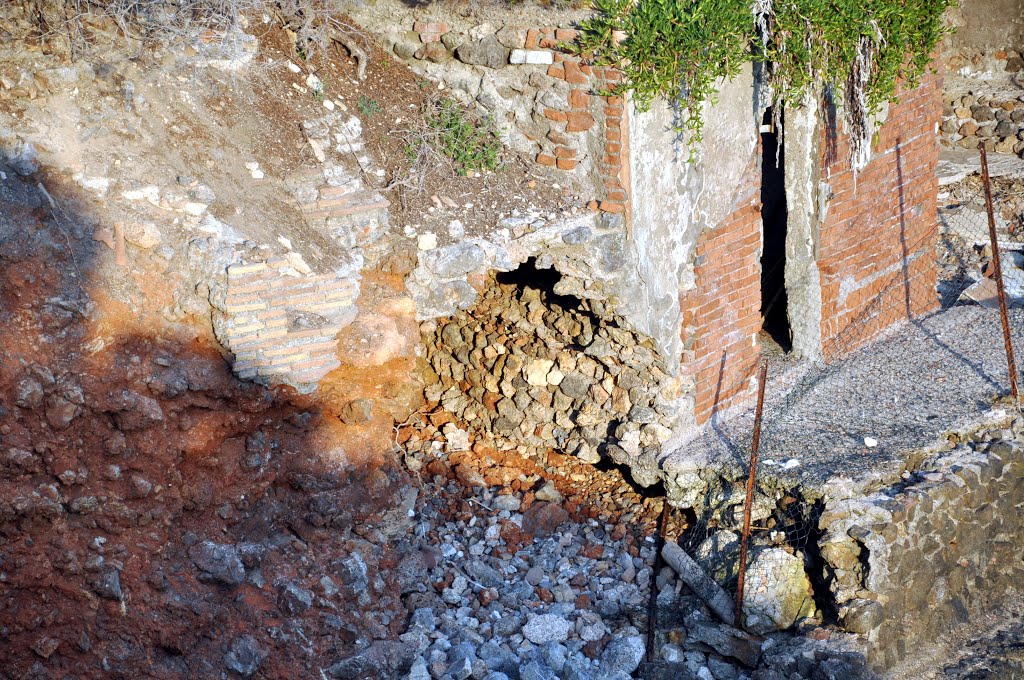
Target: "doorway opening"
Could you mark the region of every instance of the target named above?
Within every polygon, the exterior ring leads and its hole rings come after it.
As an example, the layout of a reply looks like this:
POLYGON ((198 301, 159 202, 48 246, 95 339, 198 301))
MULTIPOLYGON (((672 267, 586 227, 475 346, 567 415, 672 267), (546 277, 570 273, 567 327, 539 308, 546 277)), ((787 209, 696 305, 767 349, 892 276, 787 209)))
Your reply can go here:
POLYGON ((788 211, 785 183, 785 146, 783 130, 784 120, 783 111, 776 117, 770 107, 764 114, 761 130, 762 154, 762 178, 761 193, 763 232, 763 247, 761 261, 761 280, 762 346, 768 351, 788 353, 792 350, 792 332, 788 316, 788 299, 785 282, 788 211))

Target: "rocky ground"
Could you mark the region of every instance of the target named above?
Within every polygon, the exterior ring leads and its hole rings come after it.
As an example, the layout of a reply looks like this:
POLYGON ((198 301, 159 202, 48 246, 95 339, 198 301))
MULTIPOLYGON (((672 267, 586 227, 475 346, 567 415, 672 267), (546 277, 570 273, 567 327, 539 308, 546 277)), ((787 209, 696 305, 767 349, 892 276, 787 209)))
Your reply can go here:
POLYGON ((945 677, 958 680, 985 680, 989 679, 1018 680, 1024 677, 1024 620, 1019 609, 1013 616, 988 634, 971 639, 960 651, 955 663, 948 665, 944 668, 945 677))
MULTIPOLYGON (((759 505, 755 561, 766 555, 797 568, 795 607, 745 621, 748 633, 726 624, 657 556, 662 542, 683 544, 727 590, 735 586, 736 498, 712 521, 665 509, 664 489, 597 461, 596 446, 618 446, 628 454, 661 441, 671 411, 647 386, 663 369, 647 340, 620 327, 595 301, 568 309, 507 283, 486 288, 480 306, 439 325, 420 327, 412 318, 402 279, 417 251, 485 232, 507 214, 524 227, 577 212, 582 197, 508 151, 495 171, 459 174, 448 164, 419 175, 405 151, 433 97, 424 82, 368 44, 367 65, 342 50, 299 56, 270 17, 252 16, 246 34, 206 33, 185 36, 179 53, 97 40, 88 56, 73 61, 27 27, 20 6, 0 8, 0 328, 0 678, 425 678, 490 680, 666 678, 795 680, 868 677, 860 638, 840 632, 804 572, 808 517, 800 516, 800 534, 759 505), (309 170, 359 185, 361 197, 388 196, 394 221, 359 226, 359 307, 339 337, 342 362, 325 376, 316 395, 239 380, 224 348, 199 266, 203 248, 239 230, 247 253, 273 249, 292 266, 297 249, 324 246, 328 240, 303 220, 303 200, 323 189, 307 183, 309 170), (593 400, 593 421, 575 430, 554 413, 593 400), (417 356, 423 330, 434 351, 417 356), (560 455, 549 447, 566 444, 576 455, 560 455), (455 385, 473 397, 455 403, 455 385), (236 61, 253 67, 242 79, 236 61)), ((752 600, 772 600, 771 564, 751 571, 752 600)), ((1017 652, 1009 628, 990 643, 1011 662, 1017 652)), ((505 6, 471 3, 465 11, 483 21, 505 6)), ((551 15, 534 6, 529 17, 541 26, 551 15)), ((97 36, 117 34, 109 21, 96 23, 97 36)), ((782 493, 768 500, 801 506, 782 493)))

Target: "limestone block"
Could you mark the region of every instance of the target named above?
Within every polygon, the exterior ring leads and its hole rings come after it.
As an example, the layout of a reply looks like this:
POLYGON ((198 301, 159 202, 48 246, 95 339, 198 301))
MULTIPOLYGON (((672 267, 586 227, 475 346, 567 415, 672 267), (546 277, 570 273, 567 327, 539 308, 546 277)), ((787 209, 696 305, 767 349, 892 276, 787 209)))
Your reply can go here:
POLYGON ((511 51, 510 60, 510 64, 549 65, 553 63, 553 52, 545 50, 530 50, 516 49, 511 51))
POLYGON ((793 625, 799 618, 813 614, 815 608, 811 593, 811 585, 804 569, 803 559, 799 556, 792 555, 779 548, 767 548, 756 553, 752 562, 747 570, 743 601, 743 614, 746 629, 757 634, 765 634, 774 630, 783 630, 793 625))

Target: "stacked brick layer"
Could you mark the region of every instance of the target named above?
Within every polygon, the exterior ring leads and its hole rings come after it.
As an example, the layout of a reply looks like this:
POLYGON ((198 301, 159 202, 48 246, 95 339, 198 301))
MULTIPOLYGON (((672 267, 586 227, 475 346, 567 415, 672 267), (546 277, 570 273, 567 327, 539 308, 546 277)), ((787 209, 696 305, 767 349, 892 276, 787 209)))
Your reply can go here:
POLYGON ((717 226, 702 233, 697 241, 695 265, 696 287, 682 297, 683 336, 684 350, 683 364, 693 377, 696 385, 695 418, 698 424, 706 423, 715 412, 747 397, 760 354, 757 336, 761 329, 760 298, 761 221, 758 188, 761 170, 752 160, 741 182, 740 199, 737 209, 717 226))
POLYGON ((333 274, 297 276, 286 258, 276 257, 264 263, 234 265, 228 269, 228 288, 224 308, 230 319, 226 326, 226 344, 235 355, 234 370, 243 379, 263 379, 270 382, 286 382, 298 386, 314 384, 329 372, 340 365, 336 357, 337 345, 336 334, 352 319, 358 287, 351 279, 333 274))
POLYGON ((918 88, 900 93, 900 103, 892 105, 873 148, 871 162, 857 174, 849 164, 849 139, 840 134, 834 145, 825 142, 824 174, 832 195, 826 218, 821 225, 819 267, 822 289, 822 339, 824 355, 830 361, 859 347, 895 323, 932 311, 937 307, 935 253, 937 238, 938 142, 935 129, 942 116, 942 76, 933 74, 926 76, 918 88))

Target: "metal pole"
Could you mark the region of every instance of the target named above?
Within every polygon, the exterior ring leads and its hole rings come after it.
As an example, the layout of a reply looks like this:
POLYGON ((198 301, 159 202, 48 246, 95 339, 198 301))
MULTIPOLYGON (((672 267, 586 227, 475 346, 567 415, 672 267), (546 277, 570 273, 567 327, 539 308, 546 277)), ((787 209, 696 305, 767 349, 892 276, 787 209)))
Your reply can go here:
POLYGON ((746 497, 744 505, 744 513, 738 570, 738 579, 736 609, 736 616, 737 622, 742 629, 743 622, 743 600, 752 509, 761 431, 766 379, 768 366, 766 358, 762 362, 759 374, 759 385, 751 449, 750 465, 746 497))
POLYGON ((987 152, 982 141, 979 145, 981 163, 982 177, 986 200, 990 236, 1000 312, 1012 394, 1016 403, 1020 405, 1019 396, 1018 379, 1004 287, 1001 265, 1001 260, 994 214, 994 208, 987 159, 987 152))
POLYGON ((657 598, 658 594, 657 577, 663 562, 661 555, 671 509, 667 495, 663 501, 663 507, 660 515, 656 540, 656 552, 650 584, 650 595, 648 607, 648 624, 646 658, 649 663, 655 660, 654 648, 656 639, 657 623, 657 598))

